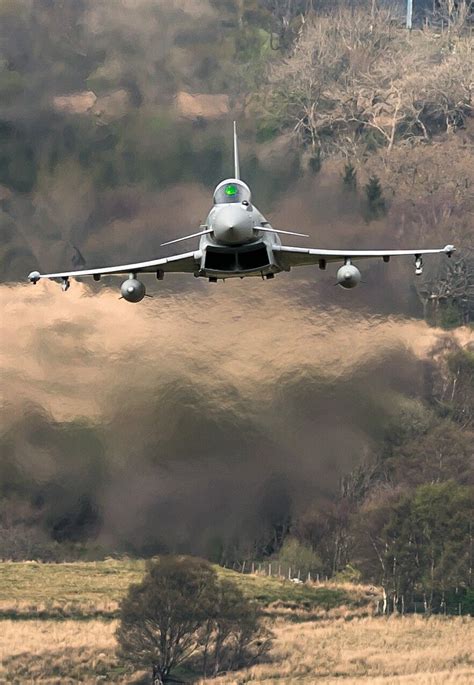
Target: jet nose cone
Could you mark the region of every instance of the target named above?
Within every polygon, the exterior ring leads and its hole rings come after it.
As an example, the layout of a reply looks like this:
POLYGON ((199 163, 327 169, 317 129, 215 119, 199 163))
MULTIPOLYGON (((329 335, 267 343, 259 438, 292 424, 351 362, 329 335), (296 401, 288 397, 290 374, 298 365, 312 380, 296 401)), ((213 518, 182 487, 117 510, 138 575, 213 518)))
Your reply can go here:
POLYGON ((243 229, 248 228, 252 224, 250 212, 239 205, 229 205, 222 208, 218 213, 216 219, 216 225, 225 230, 234 229, 243 229))
POLYGON ((252 213, 240 205, 236 204, 223 207, 218 211, 212 226, 215 236, 219 241, 231 244, 245 242, 251 239, 253 235, 253 224, 252 213))

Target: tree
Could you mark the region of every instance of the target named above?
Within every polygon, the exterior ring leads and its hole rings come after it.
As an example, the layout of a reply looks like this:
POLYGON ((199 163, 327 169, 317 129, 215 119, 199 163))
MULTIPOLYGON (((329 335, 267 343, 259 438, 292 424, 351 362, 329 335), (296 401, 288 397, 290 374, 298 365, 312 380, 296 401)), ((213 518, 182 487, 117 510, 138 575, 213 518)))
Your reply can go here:
POLYGON ((231 670, 252 663, 269 648, 271 634, 261 626, 257 606, 246 599, 238 587, 228 579, 220 579, 207 561, 189 557, 169 557, 160 558, 149 563, 143 582, 131 586, 121 605, 121 621, 116 634, 119 645, 119 655, 137 666, 151 669, 154 684, 169 682, 172 672, 179 666, 185 666, 200 675, 216 675, 223 670, 231 670))
POLYGON ((386 205, 381 184, 377 176, 371 176, 365 186, 365 190, 367 201, 367 219, 377 218, 386 212, 386 205))
POLYGON ((469 347, 458 349, 448 357, 448 365, 451 377, 450 400, 454 419, 463 427, 474 429, 474 344, 469 347))
MULTIPOLYGON (((309 509, 292 527, 292 531, 298 539, 305 543, 304 547, 312 552, 313 558, 309 569, 312 573, 319 572, 329 576, 341 571, 351 560, 352 537, 350 530, 350 519, 354 508, 354 504, 345 492, 334 501, 325 501, 309 509)), ((299 550, 295 550, 292 561, 293 569, 295 563, 305 566, 299 550)), ((288 559, 291 548, 283 546, 282 550, 288 559)), ((308 566, 308 558, 305 565, 308 566)))
POLYGON ((320 558, 310 545, 303 542, 294 537, 287 537, 284 542, 278 556, 278 562, 286 568, 293 570, 293 576, 300 571, 304 578, 309 573, 315 574, 322 570, 322 562, 320 558))
POLYGON ((398 540, 392 552, 399 555, 398 563, 402 577, 407 575, 407 570, 412 569, 411 575, 416 589, 422 593, 426 611, 431 612, 435 607, 435 600, 443 608, 446 593, 456 587, 465 588, 471 586, 472 562, 472 549, 473 493, 472 487, 458 485, 452 480, 442 483, 420 485, 412 495, 402 499, 401 503, 405 511, 401 518, 396 508, 385 533, 398 540))
POLYGON ((409 493, 401 490, 380 490, 377 496, 371 498, 359 512, 357 541, 358 561, 361 568, 372 581, 381 584, 384 590, 384 612, 391 608, 395 611, 410 607, 410 602, 417 596, 422 597, 426 612, 446 609, 445 598, 457 588, 465 592, 472 587, 472 549, 473 491, 472 486, 458 485, 453 479, 445 482, 424 484, 409 493))
POLYGON ((473 0, 437 0, 434 4, 434 18, 446 22, 449 34, 462 34, 468 27, 473 18, 474 6, 473 0))
POLYGON ((472 250, 467 247, 463 254, 446 264, 440 264, 435 268, 431 267, 431 277, 422 282, 417 290, 424 307, 426 319, 436 325, 440 325, 445 328, 452 328, 464 324, 469 324, 474 318, 474 255, 472 250))
POLYGON ((401 484, 405 487, 412 487, 428 483, 438 483, 453 479, 461 485, 474 484, 474 465, 473 444, 474 432, 467 430, 460 430, 457 424, 446 419, 438 419, 437 424, 430 427, 429 431, 414 437, 403 444, 394 448, 391 455, 384 460, 385 466, 391 477, 397 484, 401 484))
POLYGON ((202 672, 204 676, 216 676, 224 670, 233 670, 252 663, 267 650, 270 645, 271 633, 260 626, 257 607, 246 599, 240 589, 232 582, 226 579, 221 579, 218 583, 214 609, 208 621, 202 653, 202 672))
POLYGON ((121 604, 119 626, 116 633, 120 655, 134 664, 152 669, 153 683, 165 683, 169 678, 171 671, 187 660, 201 645, 207 619, 212 615, 217 583, 216 574, 208 562, 200 559, 184 557, 162 557, 148 564, 147 572, 141 583, 132 585, 121 604))
POLYGON ((367 152, 381 147, 389 158, 399 142, 426 142, 441 131, 450 133, 463 128, 472 111, 472 41, 465 35, 452 36, 446 41, 435 41, 428 31, 417 37, 415 46, 409 33, 396 27, 393 14, 385 8, 377 8, 374 3, 371 8, 340 8, 327 15, 321 12, 313 15, 305 21, 289 55, 272 65, 269 71, 268 86, 260 89, 257 98, 262 104, 262 115, 283 129, 292 128, 300 137, 304 145, 310 145, 313 153, 320 148, 324 156, 336 153, 364 156, 367 152))
POLYGON ((350 160, 345 163, 342 178, 343 183, 346 189, 353 191, 357 188, 357 169, 350 160))

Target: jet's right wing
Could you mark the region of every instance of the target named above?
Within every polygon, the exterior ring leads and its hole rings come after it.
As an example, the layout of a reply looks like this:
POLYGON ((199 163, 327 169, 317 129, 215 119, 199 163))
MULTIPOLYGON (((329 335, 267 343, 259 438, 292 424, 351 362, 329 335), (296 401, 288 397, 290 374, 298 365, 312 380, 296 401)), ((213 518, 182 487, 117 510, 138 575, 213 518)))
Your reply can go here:
POLYGON ((272 249, 278 262, 283 269, 290 270, 292 267, 319 264, 323 269, 327 262, 332 262, 371 258, 381 258, 385 261, 389 261, 390 257, 408 255, 414 256, 417 260, 421 260, 421 257, 426 254, 436 254, 443 253, 450 257, 455 250, 454 245, 447 245, 443 248, 435 249, 391 250, 333 250, 317 249, 293 247, 280 245, 274 245, 272 249))

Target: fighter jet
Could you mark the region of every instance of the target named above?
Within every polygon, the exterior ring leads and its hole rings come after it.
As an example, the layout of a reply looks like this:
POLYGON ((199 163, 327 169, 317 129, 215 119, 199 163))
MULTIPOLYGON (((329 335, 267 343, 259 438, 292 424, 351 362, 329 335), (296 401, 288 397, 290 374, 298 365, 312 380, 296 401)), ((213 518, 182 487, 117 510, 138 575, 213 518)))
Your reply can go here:
POLYGON ((342 263, 336 274, 337 283, 348 290, 355 287, 361 282, 361 273, 353 261, 369 258, 378 258, 387 263, 391 257, 409 255, 414 256, 415 274, 422 274, 424 254, 443 253, 450 257, 456 248, 452 244, 436 249, 391 250, 354 250, 350 249, 336 250, 287 246, 282 244, 280 236, 309 236, 292 231, 275 229, 253 203, 249 187, 241 180, 236 126, 234 121, 233 141, 234 161, 234 176, 220 182, 214 190, 213 205, 205 221, 198 232, 163 243, 163 246, 194 238, 200 237, 198 249, 167 257, 131 264, 46 274, 34 271, 29 274, 29 281, 35 284, 41 279, 59 280, 64 291, 70 287, 70 278, 91 276, 95 281, 99 281, 103 275, 128 274, 120 287, 123 300, 134 303, 140 302, 146 295, 145 285, 137 278, 138 274, 155 273, 159 281, 168 273, 187 273, 206 278, 211 282, 233 278, 256 276, 266 279, 273 279, 275 275, 303 265, 316 265, 322 270, 331 262, 342 263))

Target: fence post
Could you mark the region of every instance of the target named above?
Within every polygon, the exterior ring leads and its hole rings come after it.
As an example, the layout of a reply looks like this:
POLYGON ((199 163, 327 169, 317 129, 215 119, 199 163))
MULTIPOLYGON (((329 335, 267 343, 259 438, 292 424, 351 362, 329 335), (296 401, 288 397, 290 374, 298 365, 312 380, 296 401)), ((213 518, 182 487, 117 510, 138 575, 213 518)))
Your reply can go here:
POLYGON ((255 572, 255 566, 254 562, 252 562, 251 571, 252 574, 256 573, 255 572))
POLYGON ((288 579, 291 579, 291 565, 288 570, 288 579))
POLYGON ((268 574, 271 578, 272 574, 272 564, 270 561, 268 569, 268 574))
POLYGON ((246 573, 245 572, 246 561, 244 559, 242 566, 242 574, 246 573))

